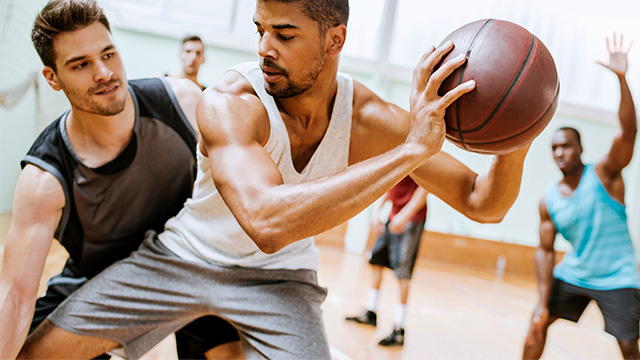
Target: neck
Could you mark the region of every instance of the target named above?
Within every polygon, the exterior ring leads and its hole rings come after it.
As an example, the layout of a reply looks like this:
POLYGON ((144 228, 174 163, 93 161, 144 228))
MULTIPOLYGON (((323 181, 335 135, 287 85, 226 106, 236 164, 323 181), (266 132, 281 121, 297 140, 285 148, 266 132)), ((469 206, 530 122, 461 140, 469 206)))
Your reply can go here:
POLYGON ((337 82, 336 78, 337 70, 325 67, 316 80, 314 86, 302 94, 284 99, 275 99, 278 106, 279 110, 298 122, 302 127, 307 128, 314 123, 321 121, 328 122, 330 118, 337 91, 337 82))
POLYGON ((131 95, 128 92, 125 102, 124 110, 118 114, 110 116, 97 115, 73 108, 67 118, 66 125, 68 136, 74 151, 78 156, 82 162, 91 167, 98 167, 112 160, 125 149, 129 142, 133 133, 133 129, 135 122, 135 109, 131 95))
POLYGON ((562 182, 569 185, 574 185, 573 187, 577 186, 577 185, 580 181, 585 166, 584 164, 580 162, 579 164, 570 171, 563 173, 563 177, 562 182))

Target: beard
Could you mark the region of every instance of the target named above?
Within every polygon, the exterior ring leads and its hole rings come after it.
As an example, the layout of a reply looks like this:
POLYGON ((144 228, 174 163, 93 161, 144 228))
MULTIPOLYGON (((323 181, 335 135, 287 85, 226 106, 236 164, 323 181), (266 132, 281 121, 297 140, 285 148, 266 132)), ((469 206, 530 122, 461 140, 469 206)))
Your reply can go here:
POLYGON ((278 71, 290 81, 285 86, 280 87, 267 83, 265 85, 265 89, 267 93, 275 98, 285 99, 305 93, 312 88, 324 66, 325 61, 322 50, 316 54, 313 68, 308 69, 301 77, 300 80, 291 81, 288 71, 277 64, 268 58, 264 58, 261 60, 261 64, 278 71))
POLYGON ((124 110, 126 99, 127 90, 123 86, 123 81, 120 79, 113 79, 108 82, 91 88, 85 91, 70 88, 61 84, 61 88, 66 94, 69 101, 74 108, 86 112, 97 115, 106 116, 111 116, 119 114, 124 110), (113 85, 118 85, 118 90, 116 93, 111 95, 114 99, 110 101, 100 102, 95 100, 94 95, 98 92, 113 85))

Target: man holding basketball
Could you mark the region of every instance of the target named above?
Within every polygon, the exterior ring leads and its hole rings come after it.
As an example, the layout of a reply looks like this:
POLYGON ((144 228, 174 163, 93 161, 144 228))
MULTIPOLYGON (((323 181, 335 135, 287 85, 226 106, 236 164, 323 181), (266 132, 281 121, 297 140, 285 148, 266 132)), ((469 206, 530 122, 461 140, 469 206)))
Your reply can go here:
POLYGON ((630 162, 633 154, 637 130, 637 123, 634 103, 626 79, 628 49, 623 50, 622 36, 614 35, 609 44, 610 60, 608 64, 601 63, 618 77, 621 93, 619 112, 620 129, 614 138, 609 152, 596 164, 583 164, 581 160, 582 147, 578 131, 573 128, 561 128, 555 134, 552 140, 553 157, 563 176, 561 180, 549 186, 540 202, 540 242, 536 254, 537 276, 540 295, 539 303, 532 317, 530 328, 526 338, 523 354, 523 359, 538 359, 543 351, 549 326, 560 318, 576 322, 590 301, 595 300, 603 315, 605 322, 605 331, 617 338, 624 359, 639 359, 640 355, 638 347, 640 312, 640 279, 633 246, 628 232, 626 211, 624 203, 624 184, 621 172, 630 162), (554 267, 555 262, 554 241, 558 232, 571 243, 573 250, 565 255, 562 261, 554 267))
POLYGON ((489 172, 480 176, 441 150, 445 133, 443 118, 446 108, 476 85, 469 80, 440 97, 437 90, 444 79, 465 61, 464 55, 446 62, 435 72, 436 65, 454 46, 450 43, 427 51, 414 71, 410 113, 383 100, 361 84, 338 72, 339 56, 346 39, 349 6, 347 0, 258 0, 253 20, 260 38, 258 51, 260 63, 241 64, 231 69, 218 84, 204 92, 196 113, 202 138, 198 148, 198 173, 193 194, 179 214, 167 222, 163 234, 149 233, 142 246, 131 257, 110 267, 77 291, 26 341, 22 357, 89 357, 122 344, 130 358, 138 358, 165 336, 197 316, 215 314, 232 323, 239 332, 248 358, 330 358, 320 307, 327 293, 315 279, 320 255, 311 237, 342 223, 362 211, 409 173, 420 185, 475 221, 496 222, 503 218, 518 195, 527 145, 512 153, 496 156, 489 172), (64 353, 55 344, 65 344, 64 353))

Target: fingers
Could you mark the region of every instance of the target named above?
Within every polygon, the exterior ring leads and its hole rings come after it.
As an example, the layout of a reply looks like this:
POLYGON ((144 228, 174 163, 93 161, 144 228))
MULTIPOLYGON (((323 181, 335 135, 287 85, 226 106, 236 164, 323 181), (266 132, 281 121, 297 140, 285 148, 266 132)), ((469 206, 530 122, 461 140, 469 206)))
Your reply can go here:
POLYGON ((427 93, 431 95, 435 95, 440 87, 443 81, 466 61, 466 54, 462 53, 452 59, 447 61, 443 64, 440 67, 437 71, 433 73, 430 80, 428 84, 427 93))
POLYGON ((459 98, 463 95, 473 90, 476 84, 474 80, 470 80, 457 86, 453 89, 448 92, 444 95, 443 95, 441 100, 444 106, 448 107, 459 98))
POLYGON ((607 48, 610 54, 618 53, 627 54, 631 48, 633 43, 632 39, 625 50, 624 43, 624 34, 617 34, 615 31, 610 39, 610 37, 606 37, 607 48))
POLYGON ((415 84, 418 89, 423 89, 426 85, 426 81, 428 80, 428 76, 424 76, 424 72, 427 70, 424 65, 429 57, 436 49, 433 45, 423 54, 413 72, 413 76, 412 80, 413 84, 415 84))
POLYGON ((437 49, 433 47, 428 50, 421 58, 418 64, 414 70, 413 77, 414 84, 416 84, 418 91, 421 91, 427 87, 434 69, 439 62, 453 49, 453 42, 448 41, 437 49))

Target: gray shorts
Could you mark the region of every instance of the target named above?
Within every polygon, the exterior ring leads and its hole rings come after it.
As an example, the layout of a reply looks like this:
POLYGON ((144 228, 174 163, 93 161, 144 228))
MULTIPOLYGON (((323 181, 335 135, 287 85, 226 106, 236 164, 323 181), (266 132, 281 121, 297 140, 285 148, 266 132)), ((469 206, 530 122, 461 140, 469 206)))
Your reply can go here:
POLYGON ((247 358, 306 359, 330 359, 330 354, 320 307, 326 296, 326 290, 318 285, 315 270, 276 270, 208 265, 183 260, 164 247, 152 232, 148 232, 145 241, 130 257, 115 263, 76 291, 50 315, 49 320, 62 329, 75 334, 107 339, 121 343, 129 358, 139 358, 164 338, 197 318, 207 315, 216 315, 230 322, 238 331, 247 358))
POLYGON ((397 279, 411 279, 416 260, 419 247, 424 230, 425 221, 418 222, 409 222, 402 233, 398 234, 391 233, 388 228, 388 222, 385 226, 385 233, 378 237, 373 249, 369 262, 370 264, 384 266, 393 269, 397 279))

